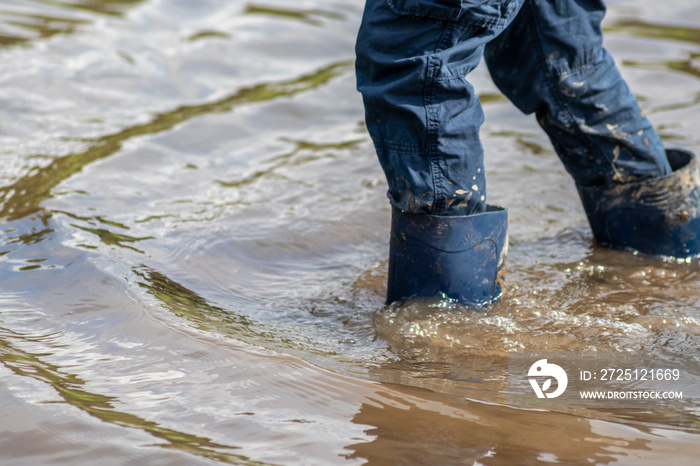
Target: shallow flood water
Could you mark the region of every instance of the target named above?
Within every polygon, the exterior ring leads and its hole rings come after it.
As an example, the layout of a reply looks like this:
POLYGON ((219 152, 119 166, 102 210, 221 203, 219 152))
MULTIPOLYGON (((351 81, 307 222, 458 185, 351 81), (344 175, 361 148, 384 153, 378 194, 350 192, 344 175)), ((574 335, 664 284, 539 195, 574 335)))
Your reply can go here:
MULTIPOLYGON (((354 88, 353 44, 363 5, 362 0, 257 1, 173 0, 4 0, 0 8, 0 369, 0 463, 7 464, 451 464, 696 464, 700 455, 700 405, 690 399, 679 413, 655 409, 520 410, 505 402, 509 351, 608 351, 642 353, 670 361, 697 361, 700 348, 700 266, 697 259, 686 262, 645 257, 595 247, 572 183, 533 118, 522 115, 499 95, 482 66, 472 76, 487 112, 483 131, 491 203, 509 206, 510 222, 507 291, 502 300, 481 313, 434 299, 384 307, 389 218, 386 185, 364 127, 361 100, 354 88)), ((700 12, 694 0, 665 1, 609 1, 607 46, 667 143, 700 151, 700 12)))

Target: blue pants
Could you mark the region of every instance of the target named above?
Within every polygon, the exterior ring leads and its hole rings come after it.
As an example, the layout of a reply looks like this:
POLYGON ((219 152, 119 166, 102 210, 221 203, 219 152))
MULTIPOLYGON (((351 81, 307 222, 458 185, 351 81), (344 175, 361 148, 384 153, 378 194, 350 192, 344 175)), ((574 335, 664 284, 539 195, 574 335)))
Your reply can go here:
POLYGON ((606 9, 603 0, 367 0, 356 46, 357 83, 364 100, 367 126, 389 185, 389 198, 394 206, 405 212, 452 216, 485 212, 486 188, 479 130, 484 118, 481 104, 467 77, 484 56, 494 83, 523 113, 534 113, 569 173, 580 188, 663 176, 671 173, 660 138, 642 112, 607 51, 602 46, 601 22, 606 9))

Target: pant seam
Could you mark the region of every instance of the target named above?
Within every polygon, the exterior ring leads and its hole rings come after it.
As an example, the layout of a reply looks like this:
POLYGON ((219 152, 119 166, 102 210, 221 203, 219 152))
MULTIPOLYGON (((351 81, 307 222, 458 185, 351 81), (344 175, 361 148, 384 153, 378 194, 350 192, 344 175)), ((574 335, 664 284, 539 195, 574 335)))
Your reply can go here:
POLYGON ((439 81, 440 65, 440 61, 436 56, 437 53, 445 49, 446 37, 451 33, 456 23, 445 21, 443 30, 432 55, 427 60, 427 64, 424 94, 424 106, 426 113, 426 146, 424 150, 428 157, 433 185, 433 194, 434 198, 430 213, 435 214, 441 213, 445 207, 445 203, 446 193, 443 188, 445 182, 438 149, 439 143, 438 131, 440 126, 440 121, 435 107, 435 103, 432 100, 434 89, 434 85, 439 81))

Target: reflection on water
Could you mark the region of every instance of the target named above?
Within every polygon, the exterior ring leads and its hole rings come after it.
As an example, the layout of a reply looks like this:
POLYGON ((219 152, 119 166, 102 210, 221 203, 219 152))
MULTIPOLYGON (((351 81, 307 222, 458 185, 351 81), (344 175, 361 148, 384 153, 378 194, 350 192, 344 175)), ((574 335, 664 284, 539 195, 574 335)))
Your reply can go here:
POLYGON ((35 0, 41 3, 57 6, 61 8, 83 10, 106 15, 121 16, 130 8, 134 7, 144 2, 145 0, 61 0, 35 0))
POLYGON ((694 461, 690 444, 680 447, 685 442, 693 442, 693 435, 656 428, 637 430, 633 428, 621 429, 613 424, 572 415, 522 410, 506 411, 495 405, 476 406, 466 402, 448 404, 433 392, 401 386, 390 386, 393 391, 364 404, 352 421, 374 426, 369 432, 376 436, 375 441, 353 444, 351 457, 367 459, 369 464, 424 464, 425 458, 439 457, 446 464, 493 464, 497 465, 554 463, 559 464, 609 464, 647 462, 654 465, 674 457, 674 464, 692 465, 694 461), (497 440, 507 438, 507 443, 497 440))
MULTIPOLYGON (((606 28, 606 32, 612 34, 629 35, 643 38, 660 39, 671 41, 685 42, 695 45, 700 45, 700 29, 686 26, 657 24, 638 20, 622 20, 606 28)), ((696 78, 700 78, 700 68, 697 62, 700 57, 700 51, 682 53, 687 55, 687 59, 669 59, 639 62, 641 61, 625 60, 624 65, 630 67, 637 67, 649 69, 665 69, 687 74, 696 78)), ((693 106, 700 102, 700 93, 693 98, 682 103, 653 108, 654 112, 680 109, 689 106, 693 106)))
MULTIPOLYGON (((658 67, 662 67, 674 71, 690 74, 696 77, 700 77, 700 69, 695 62, 700 55, 693 55, 687 60, 673 60, 654 63, 640 63, 628 61, 624 63, 629 66, 635 66, 651 68, 658 67)), ((693 104, 697 103, 697 98, 691 103, 693 104)))
POLYGON ((317 9, 303 10, 299 9, 277 8, 252 4, 248 4, 245 10, 246 14, 268 15, 268 16, 299 20, 312 25, 321 25, 322 23, 313 17, 323 17, 331 19, 341 20, 346 19, 344 15, 328 11, 317 9))
POLYGON ((653 38, 687 42, 700 45, 700 28, 695 28, 678 25, 667 25, 639 20, 621 20, 609 26, 604 29, 605 33, 612 34, 622 34, 648 38, 653 38))
MULTIPOLYGON (((86 19, 70 17, 70 9, 81 10, 113 16, 122 16, 128 9, 144 2, 146 0, 90 0, 70 1, 48 0, 35 0, 31 2, 19 2, 28 4, 30 11, 17 11, 13 9, 0 8, 0 46, 10 46, 23 44, 36 39, 46 39, 59 34, 73 34, 80 26, 90 23, 86 19), (56 11, 56 16, 50 16, 43 13, 41 4, 58 7, 56 11)), ((16 2, 12 1, 4 8, 13 7, 16 2)))
POLYGON ((124 129, 114 134, 101 137, 93 141, 89 149, 79 153, 56 158, 48 165, 34 170, 8 186, 0 187, 0 218, 11 220, 22 218, 37 212, 40 208, 40 203, 51 196, 52 189, 64 180, 80 171, 89 164, 112 155, 119 151, 125 141, 139 136, 166 131, 187 120, 208 114, 231 111, 237 106, 285 97, 312 89, 323 84, 349 67, 348 61, 332 64, 314 73, 294 80, 278 83, 260 84, 253 87, 243 89, 218 101, 194 106, 184 106, 157 116, 151 122, 124 129))
POLYGON ((74 32, 78 26, 85 23, 85 21, 76 19, 66 18, 59 18, 41 15, 31 14, 23 14, 10 11, 0 11, 0 20, 4 27, 8 27, 17 31, 16 35, 12 35, 5 33, 0 33, 0 45, 9 46, 21 44, 34 39, 40 39, 49 38, 57 34, 68 34, 74 32))
POLYGON ((194 34, 187 39, 191 41, 201 40, 209 38, 215 38, 228 39, 232 36, 224 32, 216 31, 201 31, 194 34))
POLYGON ((296 146, 291 152, 276 156, 265 163, 270 165, 263 170, 259 170, 243 179, 235 181, 219 181, 220 185, 225 187, 236 188, 250 184, 259 179, 268 176, 285 168, 291 166, 295 166, 314 161, 324 157, 333 157, 333 153, 327 153, 328 150, 340 150, 356 147, 361 140, 354 140, 338 143, 319 144, 303 141, 287 141, 292 143, 296 146), (313 155, 299 155, 310 151, 313 155), (324 154, 316 155, 319 152, 324 152, 324 154))
MULTIPOLYGON (((573 186, 536 123, 514 110, 479 68, 473 78, 488 116, 483 129, 491 202, 509 206, 511 236, 506 294, 501 301, 479 312, 437 297, 384 306, 389 216, 385 182, 364 127, 352 70, 353 45, 363 2, 351 0, 285 5, 281 3, 60 0, 9 0, 0 7, 0 103, 8 124, 0 130, 0 220, 0 409, 4 415, 0 461, 20 464, 91 463, 108 459, 159 464, 397 464, 513 464, 552 463, 696 464, 698 453, 698 402, 686 399, 680 411, 615 409, 526 410, 507 405, 508 353, 539 350, 645 352, 661 361, 696 361, 700 342, 700 270, 698 262, 652 258, 595 247, 573 186)), ((696 151, 700 145, 686 123, 698 118, 700 29, 625 7, 625 19, 606 26, 615 56, 665 135, 696 151)))
POLYGON ((171 312, 176 316, 184 319, 191 323, 194 327, 205 331, 223 333, 234 337, 253 338, 257 341, 267 340, 268 345, 273 345, 275 341, 274 335, 262 329, 256 328, 256 323, 245 317, 211 304, 194 292, 156 271, 143 267, 134 272, 144 280, 138 283, 158 300, 171 312))
POLYGON ((89 392, 84 389, 85 382, 78 376, 68 373, 60 367, 45 361, 42 357, 47 355, 37 355, 26 352, 13 345, 11 341, 34 340, 38 338, 19 335, 5 328, 0 328, 0 363, 17 375, 38 380, 52 386, 65 403, 95 417, 103 422, 129 428, 139 429, 152 435, 157 439, 166 442, 159 445, 163 448, 181 450, 204 458, 213 459, 219 462, 238 464, 247 458, 233 454, 237 447, 218 444, 208 439, 162 427, 155 423, 131 414, 119 411, 115 406, 118 402, 116 398, 89 392))

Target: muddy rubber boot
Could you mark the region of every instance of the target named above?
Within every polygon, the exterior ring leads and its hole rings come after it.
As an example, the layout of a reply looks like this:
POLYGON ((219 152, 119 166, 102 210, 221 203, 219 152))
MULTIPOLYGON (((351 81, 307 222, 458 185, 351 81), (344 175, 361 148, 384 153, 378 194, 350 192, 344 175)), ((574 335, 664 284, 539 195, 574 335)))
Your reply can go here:
POLYGON ((482 306, 496 300, 501 296, 504 285, 506 266, 507 238, 507 210, 497 206, 487 206, 487 212, 466 216, 440 216, 406 213, 393 207, 387 297, 387 304, 414 296, 433 296, 442 294, 467 305, 482 306))
POLYGON ((700 169, 693 153, 682 150, 669 150, 665 153, 674 172, 669 175, 635 182, 588 187, 577 187, 596 241, 603 246, 620 249, 633 249, 647 254, 686 258, 700 253, 700 169))

